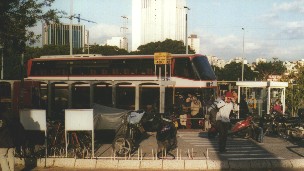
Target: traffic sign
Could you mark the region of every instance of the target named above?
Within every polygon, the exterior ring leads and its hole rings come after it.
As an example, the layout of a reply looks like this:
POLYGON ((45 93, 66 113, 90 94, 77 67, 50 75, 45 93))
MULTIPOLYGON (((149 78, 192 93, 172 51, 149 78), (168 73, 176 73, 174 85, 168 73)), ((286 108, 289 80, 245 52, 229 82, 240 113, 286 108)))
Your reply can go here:
POLYGON ((159 65, 167 64, 171 64, 171 53, 165 52, 157 52, 155 53, 154 54, 154 64, 161 64, 159 65))

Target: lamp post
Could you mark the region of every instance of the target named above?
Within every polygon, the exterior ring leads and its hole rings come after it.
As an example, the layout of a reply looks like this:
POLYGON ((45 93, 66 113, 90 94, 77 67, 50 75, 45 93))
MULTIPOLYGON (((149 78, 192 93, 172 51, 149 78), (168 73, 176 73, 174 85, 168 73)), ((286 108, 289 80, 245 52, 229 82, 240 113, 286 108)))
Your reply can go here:
POLYGON ((188 25, 187 21, 188 23, 187 19, 188 21, 187 16, 188 10, 189 10, 191 9, 185 6, 184 7, 187 11, 186 10, 185 21, 185 42, 186 50, 186 54, 188 54, 188 38, 187 34, 189 34, 187 32, 188 28, 187 24, 188 25))
POLYGON ((69 33, 69 38, 70 52, 70 56, 74 55, 73 54, 73 37, 72 39, 73 33, 72 34, 73 25, 72 27, 73 23, 73 0, 70 0, 70 18, 69 33))
POLYGON ((245 30, 246 29, 242 28, 243 32, 243 48, 242 61, 242 82, 244 79, 244 38, 245 30))

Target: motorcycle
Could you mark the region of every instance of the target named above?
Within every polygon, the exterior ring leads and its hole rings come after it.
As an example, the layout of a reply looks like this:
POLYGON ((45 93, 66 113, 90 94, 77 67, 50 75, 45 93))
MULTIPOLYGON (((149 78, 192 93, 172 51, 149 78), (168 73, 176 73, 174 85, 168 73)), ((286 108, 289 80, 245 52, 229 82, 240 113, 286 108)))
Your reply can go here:
MULTIPOLYGON (((248 131, 247 132, 247 128, 254 128, 253 116, 248 116, 243 120, 236 120, 238 119, 231 120, 231 124, 234 126, 231 126, 231 128, 228 132, 229 135, 236 135, 243 136, 245 137, 248 131), (235 124, 234 121, 237 121, 235 124)), ((216 123, 212 123, 211 126, 211 127, 208 131, 208 137, 210 138, 214 138, 218 133, 218 129, 216 127, 216 123)))
POLYGON ((175 149, 177 146, 177 139, 176 137, 177 131, 176 127, 174 123, 175 121, 175 117, 167 118, 162 117, 159 125, 157 131, 156 137, 158 148, 157 157, 161 159, 161 158, 169 156, 173 158, 174 159, 175 157, 170 151, 175 149))

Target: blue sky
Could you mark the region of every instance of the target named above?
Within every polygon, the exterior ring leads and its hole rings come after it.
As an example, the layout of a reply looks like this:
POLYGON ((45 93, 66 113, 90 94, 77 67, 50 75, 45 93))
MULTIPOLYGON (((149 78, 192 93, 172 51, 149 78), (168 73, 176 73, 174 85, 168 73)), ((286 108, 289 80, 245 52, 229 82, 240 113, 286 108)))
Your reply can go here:
MULTIPOLYGON (((243 50, 243 34, 244 36, 244 44, 245 58, 250 62, 259 57, 263 57, 271 60, 275 57, 282 61, 288 60, 292 61, 304 59, 304 0, 187 0, 187 5, 190 9, 188 13, 188 34, 198 34, 201 44, 201 50, 199 53, 207 55, 213 55, 226 60, 236 57, 241 57, 243 50)), ((97 22, 97 24, 81 21, 81 24, 85 24, 90 33, 90 43, 105 43, 105 40, 115 36, 121 36, 122 34, 120 27, 124 26, 122 16, 128 16, 128 37, 131 42, 132 18, 132 0, 73 0, 73 10, 74 14, 81 14, 81 18, 97 22)), ((71 0, 56 0, 52 7, 70 13, 70 4, 71 0)), ((67 20, 62 20, 62 22, 70 22, 67 20)), ((73 23, 78 23, 75 18, 73 23)))

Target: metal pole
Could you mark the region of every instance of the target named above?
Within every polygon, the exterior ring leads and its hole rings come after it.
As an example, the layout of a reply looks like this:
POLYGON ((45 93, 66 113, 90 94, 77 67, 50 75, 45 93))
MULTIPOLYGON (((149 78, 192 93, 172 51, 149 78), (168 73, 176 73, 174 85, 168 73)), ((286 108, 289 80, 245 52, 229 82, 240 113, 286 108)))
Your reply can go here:
POLYGON ((188 35, 187 30, 187 12, 186 14, 186 26, 185 33, 186 31, 185 36, 185 42, 186 50, 186 54, 188 54, 188 38, 187 33, 188 35))
POLYGON ((70 20, 69 33, 69 37, 70 49, 70 53, 71 57, 73 54, 73 50, 72 47, 73 49, 72 44, 73 44, 72 41, 73 41, 72 36, 72 31, 73 17, 73 0, 70 0, 70 20))
POLYGON ((242 82, 244 79, 244 38, 245 30, 246 29, 242 28, 243 32, 243 49, 242 62, 242 82))
POLYGON ((3 56, 3 47, 1 46, 2 51, 1 62, 1 77, 2 81, 4 77, 4 65, 3 61, 4 63, 3 56))
POLYGON ((188 30, 188 21, 187 17, 188 19, 187 14, 189 9, 190 10, 191 9, 185 6, 184 7, 187 11, 186 10, 185 21, 185 42, 186 50, 186 54, 188 54, 188 32, 187 34, 188 30))

